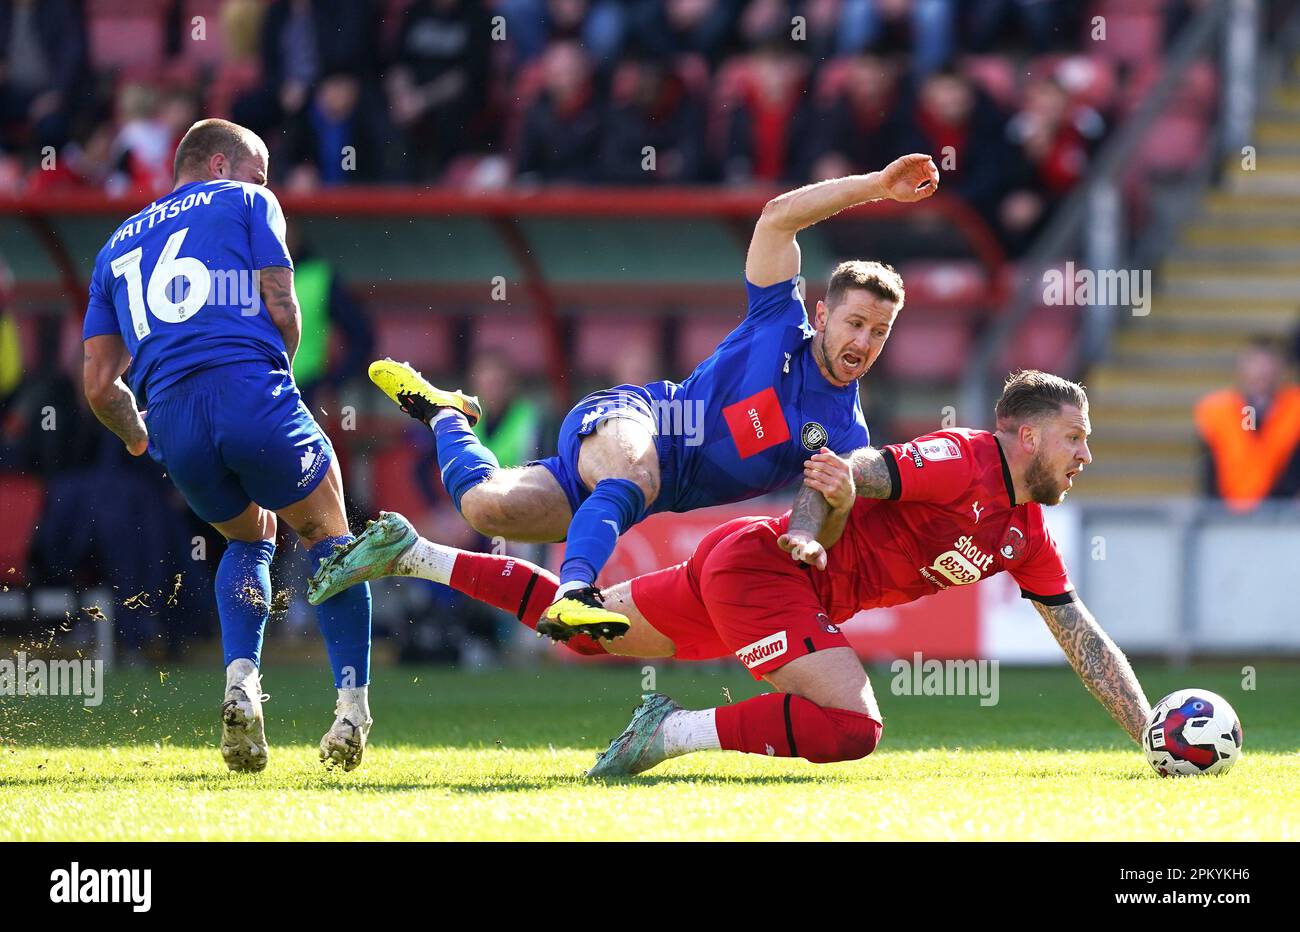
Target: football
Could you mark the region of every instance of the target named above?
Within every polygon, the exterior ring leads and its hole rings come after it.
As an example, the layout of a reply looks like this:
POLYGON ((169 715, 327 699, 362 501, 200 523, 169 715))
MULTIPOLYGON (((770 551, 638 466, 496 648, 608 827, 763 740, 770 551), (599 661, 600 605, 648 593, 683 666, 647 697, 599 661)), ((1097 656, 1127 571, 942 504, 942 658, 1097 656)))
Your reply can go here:
POLYGON ((1226 773, 1242 754, 1242 728, 1236 713, 1227 701, 1215 693, 1200 689, 1183 689, 1166 696, 1153 707, 1143 733, 1143 744, 1149 764, 1163 776, 1186 776, 1226 773))

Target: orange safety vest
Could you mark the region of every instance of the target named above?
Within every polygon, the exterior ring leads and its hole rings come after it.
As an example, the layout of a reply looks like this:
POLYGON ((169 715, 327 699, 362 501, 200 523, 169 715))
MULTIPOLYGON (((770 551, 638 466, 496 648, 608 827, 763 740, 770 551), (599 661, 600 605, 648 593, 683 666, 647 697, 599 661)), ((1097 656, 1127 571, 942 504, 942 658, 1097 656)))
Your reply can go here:
POLYGON ((1253 431, 1246 426, 1246 398, 1236 389, 1223 389, 1206 396, 1195 406, 1196 426, 1213 455, 1219 494, 1234 510, 1248 510, 1268 495, 1286 468, 1300 443, 1300 386, 1287 386, 1277 393, 1263 423, 1256 423, 1253 431))

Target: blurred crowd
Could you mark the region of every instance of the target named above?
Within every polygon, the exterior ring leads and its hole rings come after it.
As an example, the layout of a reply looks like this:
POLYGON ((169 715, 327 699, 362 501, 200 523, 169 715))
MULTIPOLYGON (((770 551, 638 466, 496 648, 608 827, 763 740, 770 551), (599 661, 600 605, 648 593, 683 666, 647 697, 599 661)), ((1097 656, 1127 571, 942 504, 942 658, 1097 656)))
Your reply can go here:
MULTIPOLYGON (((944 188, 973 204, 1016 246, 1080 176, 1105 127, 1113 96, 1092 94, 1086 64, 1061 67, 1061 56, 1086 46, 1094 3, 1083 0, 274 0, 136 0, 157 12, 160 49, 128 66, 97 62, 83 4, 77 0, 0 0, 0 189, 90 188, 157 193, 170 188, 173 147, 192 121, 203 115, 226 115, 261 132, 272 147, 273 184, 299 190, 358 183, 404 183, 485 186, 544 183, 794 183, 874 168, 907 151, 948 152, 944 188), (199 6, 216 12, 198 40, 191 12, 199 6)), ((1173 31, 1197 0, 1165 2, 1163 28, 1173 31)), ((118 16, 102 3, 93 16, 118 16)))

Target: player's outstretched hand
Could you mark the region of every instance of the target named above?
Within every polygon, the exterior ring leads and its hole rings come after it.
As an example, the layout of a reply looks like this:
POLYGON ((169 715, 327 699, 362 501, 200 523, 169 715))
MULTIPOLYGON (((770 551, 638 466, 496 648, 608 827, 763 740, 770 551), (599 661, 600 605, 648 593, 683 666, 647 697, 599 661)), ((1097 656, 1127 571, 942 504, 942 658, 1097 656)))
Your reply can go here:
POLYGON ((940 176, 936 165, 929 155, 915 153, 899 157, 880 171, 880 181, 887 192, 887 196, 896 201, 907 203, 918 201, 930 196, 938 189, 940 176))
POLYGON ((827 554, 822 544, 812 537, 803 532, 794 532, 781 535, 778 539, 778 545, 792 556, 795 561, 804 563, 824 571, 827 565, 827 554))
POLYGON ((856 497, 856 490, 850 463, 836 454, 827 447, 823 447, 804 463, 804 481, 807 486, 822 494, 833 510, 846 511, 852 507, 856 497))

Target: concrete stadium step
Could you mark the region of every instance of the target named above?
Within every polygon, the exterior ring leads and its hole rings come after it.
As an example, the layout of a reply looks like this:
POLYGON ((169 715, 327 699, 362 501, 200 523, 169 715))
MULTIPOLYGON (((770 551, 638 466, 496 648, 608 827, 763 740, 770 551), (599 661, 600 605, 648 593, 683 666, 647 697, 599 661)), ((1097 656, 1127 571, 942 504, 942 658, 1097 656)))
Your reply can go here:
POLYGON ((1202 204, 1202 216, 1213 217, 1235 216, 1247 219, 1253 216, 1258 222, 1261 217, 1273 217, 1277 215, 1292 215, 1300 213, 1300 196, 1286 197, 1276 197, 1243 193, 1216 189, 1205 194, 1202 204))
POLYGON ((1287 276, 1277 275, 1268 276, 1202 272, 1198 274, 1187 269, 1166 277, 1159 291, 1164 297, 1179 299, 1193 297, 1233 300, 1239 303, 1292 299, 1300 307, 1300 275, 1293 273, 1287 276))
MULTIPOLYGON (((1263 249, 1293 249, 1300 245, 1300 230, 1296 223, 1300 218, 1300 212, 1283 219, 1240 218, 1232 217, 1227 221, 1221 218, 1202 219, 1185 227, 1178 245, 1183 248, 1252 247, 1263 249)), ((1294 258, 1295 253, 1291 252, 1286 257, 1294 258)))
POLYGON ((1292 264, 1300 253, 1300 235, 1293 233, 1287 238, 1256 238, 1249 230, 1219 232, 1220 242, 1214 243, 1178 244, 1169 251, 1170 261, 1182 265, 1202 264, 1211 266, 1222 265, 1235 262, 1250 266, 1265 267, 1275 264, 1280 272, 1292 264), (1243 241, 1237 242, 1231 241, 1239 237, 1243 241))
POLYGON ((1273 194, 1285 196, 1300 196, 1300 170, 1287 170, 1266 169, 1262 167, 1252 172, 1243 172, 1239 171, 1226 177, 1224 185, 1227 190, 1241 193, 1258 195, 1273 194))
POLYGON ((1192 455, 1164 456, 1147 455, 1141 456, 1121 455, 1108 457, 1100 456, 1094 450, 1094 462, 1087 466, 1079 485, 1086 483, 1096 486, 1116 478, 1166 478, 1173 480, 1196 481, 1203 466, 1198 452, 1192 455))
POLYGON ((1124 475, 1096 476, 1085 474, 1071 491, 1071 498, 1092 500, 1111 499, 1148 499, 1166 497, 1190 497, 1200 493, 1199 477, 1191 476, 1161 477, 1124 475))
MULTIPOLYGON (((1203 352, 1211 353, 1221 351, 1236 352, 1246 347, 1250 339, 1248 333, 1227 333, 1192 331, 1180 332, 1148 327, 1134 327, 1123 328, 1116 333, 1113 346, 1116 351, 1137 353, 1146 352, 1198 353, 1203 352)), ((1153 315, 1139 319, 1144 323, 1158 324, 1162 322, 1153 315)))
POLYGON ((1123 459, 1143 459, 1153 457, 1174 460, 1192 460, 1200 456, 1200 447, 1196 434, 1174 438, 1145 437, 1095 436, 1088 441, 1095 460, 1113 462, 1123 459))
POLYGON ((1154 371, 1231 371, 1236 361, 1239 351, 1234 348, 1212 351, 1178 350, 1174 349, 1134 351, 1113 349, 1108 361, 1117 366, 1154 371))

